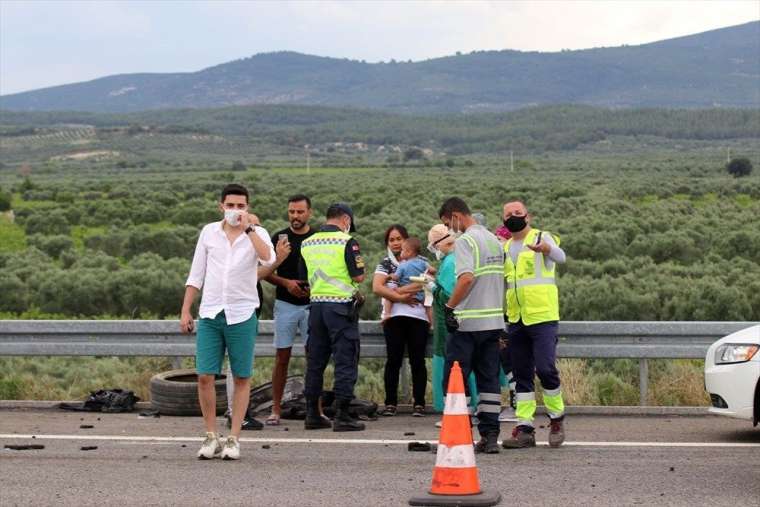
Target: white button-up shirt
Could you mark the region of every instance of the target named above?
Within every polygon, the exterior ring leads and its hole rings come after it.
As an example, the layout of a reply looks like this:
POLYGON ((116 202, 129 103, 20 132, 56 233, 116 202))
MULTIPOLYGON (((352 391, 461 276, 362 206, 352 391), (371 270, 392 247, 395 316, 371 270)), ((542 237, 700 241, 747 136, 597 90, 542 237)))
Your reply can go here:
POLYGON ((275 252, 268 232, 262 227, 256 227, 255 232, 268 246, 270 252, 269 261, 264 261, 259 258, 249 237, 243 232, 231 245, 222 227, 223 222, 215 222, 204 226, 199 237, 186 285, 203 289, 199 313, 200 318, 214 318, 221 310, 225 312, 227 324, 235 324, 248 320, 260 304, 256 287, 258 279, 257 274, 258 265, 269 266, 275 261, 275 252))

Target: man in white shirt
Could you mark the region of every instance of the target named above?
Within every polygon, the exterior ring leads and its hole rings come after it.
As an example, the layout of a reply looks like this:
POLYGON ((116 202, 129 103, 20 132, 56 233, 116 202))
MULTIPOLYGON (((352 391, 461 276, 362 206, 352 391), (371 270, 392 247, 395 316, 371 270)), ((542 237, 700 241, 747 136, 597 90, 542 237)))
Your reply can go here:
POLYGON ((248 408, 254 348, 257 326, 255 311, 260 303, 256 289, 258 265, 269 266, 275 261, 275 253, 268 233, 259 223, 258 216, 249 213, 249 193, 242 185, 230 184, 222 190, 219 208, 224 215, 224 220, 206 225, 200 233, 186 287, 181 316, 181 330, 186 333, 193 332, 194 324, 191 307, 199 291, 203 288, 196 341, 196 363, 199 398, 206 429, 206 438, 198 454, 199 459, 219 457, 223 459, 240 459, 239 439, 242 420, 248 408), (216 411, 215 376, 220 373, 226 348, 228 353, 235 384, 230 436, 222 443, 216 431, 216 411))

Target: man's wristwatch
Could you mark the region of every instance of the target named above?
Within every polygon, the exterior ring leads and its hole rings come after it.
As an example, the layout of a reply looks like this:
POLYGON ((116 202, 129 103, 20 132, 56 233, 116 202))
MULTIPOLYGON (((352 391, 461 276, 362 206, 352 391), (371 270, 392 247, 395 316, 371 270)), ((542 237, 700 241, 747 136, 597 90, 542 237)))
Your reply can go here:
POLYGON ((246 235, 249 234, 254 231, 257 226, 256 224, 250 224, 244 231, 246 235))

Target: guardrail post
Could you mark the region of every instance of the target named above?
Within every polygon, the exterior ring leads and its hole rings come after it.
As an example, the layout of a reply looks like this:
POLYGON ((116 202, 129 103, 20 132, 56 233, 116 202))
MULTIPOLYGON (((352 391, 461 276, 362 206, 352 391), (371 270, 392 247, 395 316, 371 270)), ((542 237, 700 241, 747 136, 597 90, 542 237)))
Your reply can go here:
POLYGON ((172 357, 171 358, 171 363, 172 369, 181 369, 182 365, 182 357, 176 356, 172 357))
POLYGON ((647 395, 648 395, 648 358, 639 358, 639 376, 640 399, 639 406, 646 406, 648 403, 647 395))

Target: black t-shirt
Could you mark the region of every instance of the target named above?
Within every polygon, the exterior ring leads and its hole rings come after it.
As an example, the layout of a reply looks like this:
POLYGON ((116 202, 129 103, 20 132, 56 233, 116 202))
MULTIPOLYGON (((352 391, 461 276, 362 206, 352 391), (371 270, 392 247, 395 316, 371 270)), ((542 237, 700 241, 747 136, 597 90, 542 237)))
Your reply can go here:
MULTIPOLYGON (((295 233, 288 227, 275 233, 271 239, 274 246, 278 244, 280 234, 287 234, 291 249, 290 254, 276 270, 276 274, 282 278, 294 280, 306 280, 299 276, 299 264, 301 257, 301 243, 316 232, 315 228, 310 228, 309 232, 300 235, 295 233)), ((278 285, 276 288, 276 299, 296 305, 305 305, 309 304, 309 298, 298 298, 289 293, 287 289, 278 285)))

